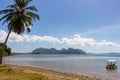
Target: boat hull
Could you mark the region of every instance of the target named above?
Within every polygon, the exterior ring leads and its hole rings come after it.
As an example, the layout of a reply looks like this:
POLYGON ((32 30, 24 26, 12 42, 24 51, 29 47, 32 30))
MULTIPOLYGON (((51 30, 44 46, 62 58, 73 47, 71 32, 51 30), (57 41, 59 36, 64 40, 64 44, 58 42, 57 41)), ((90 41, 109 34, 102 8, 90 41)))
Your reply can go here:
POLYGON ((112 66, 108 65, 110 66, 106 66, 106 69, 117 69, 117 65, 112 66))

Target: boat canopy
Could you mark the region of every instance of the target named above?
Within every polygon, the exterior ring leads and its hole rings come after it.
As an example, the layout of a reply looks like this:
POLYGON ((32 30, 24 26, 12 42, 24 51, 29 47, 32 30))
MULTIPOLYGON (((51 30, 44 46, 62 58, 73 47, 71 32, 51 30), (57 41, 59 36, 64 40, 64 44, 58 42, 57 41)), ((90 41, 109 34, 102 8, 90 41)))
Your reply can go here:
POLYGON ((117 60, 107 60, 107 65, 117 65, 117 60))
POLYGON ((117 60, 107 60, 107 62, 117 62, 117 60))

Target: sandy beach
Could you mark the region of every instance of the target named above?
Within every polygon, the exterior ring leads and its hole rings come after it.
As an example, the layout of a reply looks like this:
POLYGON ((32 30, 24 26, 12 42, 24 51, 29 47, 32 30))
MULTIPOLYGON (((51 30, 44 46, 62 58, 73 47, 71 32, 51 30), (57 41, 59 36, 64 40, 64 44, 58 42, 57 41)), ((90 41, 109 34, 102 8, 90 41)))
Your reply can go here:
POLYGON ((80 76, 72 74, 58 72, 50 70, 47 70, 35 68, 22 66, 10 65, 6 64, 2 64, 1 66, 0 64, 0 80, 22 80, 20 79, 25 80, 103 80, 103 79, 92 77, 82 76, 82 75, 80 76))

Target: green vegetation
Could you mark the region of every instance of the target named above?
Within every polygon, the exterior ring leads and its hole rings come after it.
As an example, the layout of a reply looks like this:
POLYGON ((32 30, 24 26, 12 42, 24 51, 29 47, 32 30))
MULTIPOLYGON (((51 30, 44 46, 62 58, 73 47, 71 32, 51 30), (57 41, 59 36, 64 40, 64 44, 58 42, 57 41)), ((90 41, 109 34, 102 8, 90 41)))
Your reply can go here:
POLYGON ((14 3, 7 6, 7 8, 3 10, 0 10, 0 15, 4 15, 0 18, 0 21, 4 20, 3 21, 2 25, 3 24, 7 23, 8 31, 9 31, 4 43, 3 48, 0 54, 0 64, 2 64, 2 55, 1 53, 5 54, 6 53, 3 53, 7 51, 3 51, 5 50, 5 46, 7 42, 11 32, 16 32, 14 33, 20 34, 24 32, 26 29, 28 33, 29 32, 31 31, 30 26, 34 25, 33 24, 33 21, 39 20, 39 15, 34 12, 38 12, 37 11, 36 7, 32 6, 29 6, 29 3, 33 0, 14 0, 14 3))
POLYGON ((0 65, 0 80, 49 80, 43 76, 39 74, 31 73, 26 73, 21 69, 17 70, 19 69, 14 69, 7 65, 0 65))
MULTIPOLYGON (((11 48, 7 47, 7 45, 5 45, 5 49, 3 53, 1 54, 4 56, 12 55, 11 54, 11 48)), ((2 51, 3 43, 0 43, 0 53, 2 51)))

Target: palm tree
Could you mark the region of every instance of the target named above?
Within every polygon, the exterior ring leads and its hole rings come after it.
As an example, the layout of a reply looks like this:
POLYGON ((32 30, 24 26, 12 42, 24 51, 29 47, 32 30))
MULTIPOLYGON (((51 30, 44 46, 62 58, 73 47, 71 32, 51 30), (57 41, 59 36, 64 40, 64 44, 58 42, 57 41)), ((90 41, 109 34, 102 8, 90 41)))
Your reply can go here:
MULTIPOLYGON (((4 16, 0 18, 0 21, 3 20, 3 23, 1 24, 7 23, 8 31, 9 31, 4 43, 3 50, 1 51, 3 52, 8 39, 10 34, 12 31, 18 34, 20 34, 24 32, 26 29, 28 33, 29 32, 32 30, 30 30, 30 26, 34 25, 33 24, 33 21, 39 20, 39 15, 34 12, 38 12, 37 11, 36 7, 32 6, 29 6, 29 3, 33 0, 14 0, 14 4, 8 6, 7 9, 3 10, 0 11, 0 15, 1 14, 3 15, 4 13, 4 16)), ((2 53, 0 55, 0 64, 2 64, 2 53)))

